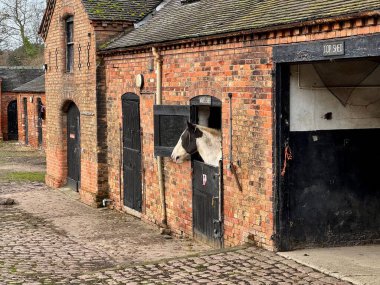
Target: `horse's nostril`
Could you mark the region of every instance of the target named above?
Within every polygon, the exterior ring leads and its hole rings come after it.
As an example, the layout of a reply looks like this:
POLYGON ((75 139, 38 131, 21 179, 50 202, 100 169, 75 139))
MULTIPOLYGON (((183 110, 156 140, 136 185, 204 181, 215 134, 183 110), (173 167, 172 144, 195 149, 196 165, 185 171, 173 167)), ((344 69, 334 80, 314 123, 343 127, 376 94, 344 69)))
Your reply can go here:
POLYGON ((178 156, 177 155, 175 159, 176 161, 181 157, 178 156))

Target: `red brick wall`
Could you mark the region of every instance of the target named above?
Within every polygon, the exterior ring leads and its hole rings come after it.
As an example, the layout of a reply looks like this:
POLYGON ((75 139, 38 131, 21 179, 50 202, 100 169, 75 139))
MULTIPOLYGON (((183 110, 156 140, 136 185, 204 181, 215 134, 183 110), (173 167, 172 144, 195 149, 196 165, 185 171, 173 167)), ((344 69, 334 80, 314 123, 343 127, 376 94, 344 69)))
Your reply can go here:
MULTIPOLYGON (((162 50, 163 60, 163 104, 180 104, 187 105, 193 96, 208 94, 218 98, 223 102, 222 115, 224 178, 224 194, 225 242, 227 246, 242 244, 248 239, 265 248, 275 249, 271 238, 274 233, 274 209, 273 205, 274 187, 273 135, 274 131, 274 83, 271 45, 310 41, 367 34, 380 32, 380 26, 376 22, 366 19, 300 29, 286 30, 246 36, 244 39, 235 37, 227 39, 205 41, 201 44, 185 44, 162 50), (228 135, 229 122, 227 96, 229 92, 233 93, 233 154, 235 161, 239 159, 241 164, 237 171, 243 189, 240 193, 233 177, 227 169, 229 140, 228 135)), ((153 149, 153 114, 154 94, 141 94, 134 86, 136 74, 143 73, 146 82, 144 93, 155 92, 155 74, 147 70, 148 61, 152 59, 151 51, 131 54, 108 56, 105 61, 106 67, 109 183, 110 197, 121 210, 123 202, 118 199, 123 188, 120 184, 120 158, 121 96, 126 92, 133 92, 140 95, 140 105, 142 138, 143 188, 143 218, 156 223, 161 220, 160 199, 155 159, 153 149)), ((179 234, 192 235, 192 214, 191 175, 190 162, 178 166, 166 158, 164 162, 167 206, 169 227, 179 234)))
POLYGON ((46 74, 46 86, 47 126, 46 130, 47 134, 46 154, 47 158, 47 172, 46 181, 49 186, 58 187, 65 185, 67 176, 66 133, 66 109, 70 101, 74 102, 82 113, 86 112, 93 115, 85 116, 81 115, 81 144, 82 152, 81 159, 82 179, 81 183, 82 189, 81 193, 84 201, 89 204, 95 204, 97 187, 96 140, 96 96, 95 67, 96 63, 95 52, 95 42, 94 31, 88 19, 81 1, 75 0, 64 1, 58 0, 56 4, 46 40, 45 61, 48 65, 48 70, 46 74), (66 72, 65 59, 66 55, 65 34, 65 19, 69 15, 74 15, 74 70, 71 74, 66 72), (87 67, 87 45, 90 45, 90 54, 89 67, 87 67), (79 68, 79 57, 78 48, 81 44, 81 68, 79 68))
MULTIPOLYGON (((272 97, 272 67, 270 63, 271 47, 243 47, 240 43, 223 45, 163 51, 163 104, 187 105, 193 96, 208 94, 218 98, 223 102, 222 113, 225 206, 225 237, 227 245, 243 243, 243 236, 247 236, 249 232, 254 232, 258 241, 269 246, 273 225, 271 196, 272 192, 272 115, 271 111, 272 97), (229 114, 227 92, 232 92, 234 97, 233 102, 234 158, 241 160, 242 167, 237 171, 243 187, 243 193, 239 192, 231 175, 227 170, 229 114)), ((155 74, 147 71, 148 62, 152 57, 151 53, 146 54, 121 56, 107 59, 108 131, 110 187, 111 197, 119 206, 119 150, 120 146, 119 129, 121 122, 121 106, 120 98, 125 91, 139 93, 134 87, 135 74, 142 73, 147 83, 144 91, 155 91, 155 74)), ((169 226, 177 233, 192 236, 192 188, 190 162, 178 165, 165 158, 165 180, 168 217, 169 226)), ((153 154, 153 137, 154 133, 153 118, 153 95, 141 95, 141 124, 143 136, 142 145, 144 176, 144 218, 154 222, 161 220, 160 199, 155 160, 153 154)))
MULTIPOLYGON (((2 136, 4 140, 8 140, 8 111, 7 113, 8 106, 11 101, 17 100, 17 93, 9 92, 2 92, 0 98, 1 101, 0 104, 1 111, 0 109, 1 121, 0 119, 2 135, 1 134, 0 137, 2 136)), ((20 129, 20 125, 19 123, 19 127, 20 129)))
MULTIPOLYGON (((97 46, 101 45, 103 40, 110 37, 110 32, 106 29, 97 34, 90 21, 80 0, 57 0, 48 33, 45 42, 45 61, 48 65, 48 70, 46 74, 46 98, 47 114, 46 123, 47 142, 46 146, 47 164, 47 172, 46 181, 49 186, 58 187, 65 185, 67 176, 66 118, 67 106, 73 101, 78 107, 80 112, 81 128, 81 187, 80 192, 82 200, 88 204, 97 206, 106 195, 107 187, 107 173, 105 155, 106 149, 104 145, 106 140, 103 134, 105 130, 102 111, 105 117, 104 101, 101 97, 101 92, 97 93, 97 81, 100 85, 100 77, 97 71, 97 65, 101 62, 97 61, 96 52, 97 46), (74 15, 74 70, 71 74, 66 72, 65 61, 66 54, 65 35, 65 20, 68 15, 74 15)), ((118 32, 121 28, 117 27, 114 33, 118 32)))
POLYGON ((29 145, 34 148, 38 148, 40 147, 45 148, 46 144, 46 120, 43 120, 42 127, 42 137, 43 141, 42 146, 39 146, 38 141, 38 118, 37 99, 40 98, 42 102, 42 104, 46 106, 46 101, 44 93, 18 93, 17 99, 18 107, 18 123, 19 127, 18 130, 19 142, 25 144, 25 133, 24 116, 25 118, 23 100, 25 98, 27 99, 27 103, 28 133, 28 137, 29 145), (30 99, 30 98, 32 98, 32 103, 30 99))

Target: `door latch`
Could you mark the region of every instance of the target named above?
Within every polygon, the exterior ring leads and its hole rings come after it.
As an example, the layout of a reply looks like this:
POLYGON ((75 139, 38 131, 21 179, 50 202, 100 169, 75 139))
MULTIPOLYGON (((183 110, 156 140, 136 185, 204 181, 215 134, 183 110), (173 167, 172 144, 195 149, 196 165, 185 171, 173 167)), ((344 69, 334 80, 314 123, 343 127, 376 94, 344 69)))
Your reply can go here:
POLYGON ((218 196, 214 196, 213 198, 212 196, 212 206, 213 208, 215 204, 215 200, 219 199, 219 197, 218 196))

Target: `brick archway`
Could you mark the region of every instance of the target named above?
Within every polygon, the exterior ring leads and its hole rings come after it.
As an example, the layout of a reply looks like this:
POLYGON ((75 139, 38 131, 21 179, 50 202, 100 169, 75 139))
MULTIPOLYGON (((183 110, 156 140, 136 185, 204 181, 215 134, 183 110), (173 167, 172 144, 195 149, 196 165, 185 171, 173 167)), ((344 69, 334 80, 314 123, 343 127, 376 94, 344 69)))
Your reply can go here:
POLYGON ((67 155, 67 148, 68 150, 67 141, 68 132, 67 127, 67 116, 70 105, 75 104, 79 108, 78 104, 72 100, 65 100, 61 105, 59 109, 59 116, 52 117, 50 112, 47 113, 47 119, 54 122, 54 124, 50 123, 48 130, 48 134, 51 138, 47 144, 46 151, 47 158, 47 167, 46 184, 54 188, 59 188, 65 186, 67 183, 68 170, 67 155), (54 130, 51 126, 55 126, 54 130))

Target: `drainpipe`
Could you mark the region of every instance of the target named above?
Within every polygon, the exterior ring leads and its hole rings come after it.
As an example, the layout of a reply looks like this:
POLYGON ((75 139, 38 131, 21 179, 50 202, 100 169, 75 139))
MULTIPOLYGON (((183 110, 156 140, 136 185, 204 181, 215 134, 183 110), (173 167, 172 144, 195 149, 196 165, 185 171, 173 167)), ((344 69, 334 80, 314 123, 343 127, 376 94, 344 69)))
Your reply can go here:
MULTIPOLYGON (((163 179, 163 160, 161 156, 157 156, 157 161, 158 177, 160 194, 162 211, 162 223, 163 227, 167 228, 167 214, 166 210, 165 191, 165 187, 163 179)), ((156 100, 155 104, 157 105, 161 105, 162 103, 162 58, 161 56, 155 47, 154 48, 153 46, 152 51, 154 57, 156 68, 156 100)))

